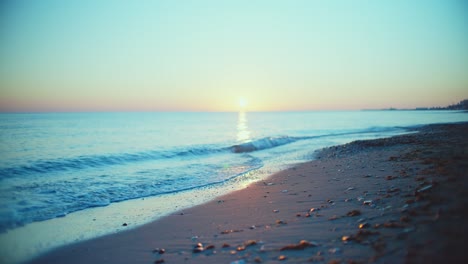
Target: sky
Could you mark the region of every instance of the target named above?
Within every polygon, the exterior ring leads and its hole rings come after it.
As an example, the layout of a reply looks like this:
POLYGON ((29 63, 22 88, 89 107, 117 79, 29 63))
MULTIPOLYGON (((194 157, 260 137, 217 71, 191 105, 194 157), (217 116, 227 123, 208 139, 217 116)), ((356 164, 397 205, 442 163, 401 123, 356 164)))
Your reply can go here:
POLYGON ((159 1, 85 0, 67 1, 55 0, 27 1, 3 1, 0 5, 0 111, 237 111, 241 108, 250 111, 344 110, 396 107, 445 106, 468 98, 468 3, 462 0, 392 0, 320 1, 308 0, 262 1, 258 0, 216 1, 163 0, 159 1))

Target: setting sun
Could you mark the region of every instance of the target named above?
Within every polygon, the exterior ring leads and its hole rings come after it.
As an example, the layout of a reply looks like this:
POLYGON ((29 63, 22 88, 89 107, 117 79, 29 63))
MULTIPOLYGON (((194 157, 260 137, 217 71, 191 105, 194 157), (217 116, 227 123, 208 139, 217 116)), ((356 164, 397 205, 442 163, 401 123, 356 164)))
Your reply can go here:
POLYGON ((245 98, 239 98, 239 107, 243 109, 247 106, 247 102, 245 98))

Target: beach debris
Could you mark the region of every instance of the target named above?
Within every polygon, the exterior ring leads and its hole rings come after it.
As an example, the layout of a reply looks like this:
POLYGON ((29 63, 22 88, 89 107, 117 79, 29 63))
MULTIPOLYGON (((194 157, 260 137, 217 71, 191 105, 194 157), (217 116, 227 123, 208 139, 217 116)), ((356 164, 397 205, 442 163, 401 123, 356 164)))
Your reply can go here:
POLYGON ((354 217, 352 216, 357 216, 361 215, 361 212, 358 210, 351 210, 353 211, 349 211, 347 214, 347 216, 354 217))
POLYGON ((331 204, 335 203, 334 202, 334 200, 328 199, 327 202, 331 204))
POLYGON ((243 232, 243 230, 241 229, 239 230, 235 229, 235 230, 231 229, 232 230, 225 230, 220 233, 223 234, 228 234, 232 233, 243 232))
POLYGON ((363 203, 365 205, 371 205, 373 201, 371 200, 364 200, 363 203))
POLYGON ((270 182, 269 183, 263 182, 265 184, 263 185, 270 186, 274 185, 274 183, 270 182))
POLYGON ((276 209, 273 210, 274 213, 278 213, 280 211, 276 209))
POLYGON ((433 187, 432 183, 431 185, 427 185, 423 187, 422 187, 415 192, 419 193, 424 192, 432 188, 433 187))
POLYGON ((204 251, 204 247, 203 247, 202 243, 197 243, 197 246, 196 244, 193 250, 193 253, 199 253, 204 251))
POLYGON ((253 225, 248 228, 252 230, 253 230, 257 228, 255 225, 253 225))
POLYGON ((235 249, 238 251, 243 251, 247 248, 244 246, 239 246, 235 249))
POLYGON ((306 217, 310 217, 311 216, 310 213, 306 213, 305 216, 306 217))
POLYGON ((123 223, 122 226, 128 226, 128 224, 127 223, 123 223))
POLYGON ((160 259, 158 260, 157 260, 153 263, 158 264, 165 263, 165 260, 164 259, 160 259))
POLYGON ((280 251, 289 250, 302 250, 308 247, 314 247, 318 246, 318 243, 314 242, 310 242, 306 240, 302 240, 297 244, 292 244, 285 246, 280 249, 280 251))
POLYGON ((254 262, 257 263, 262 263, 262 259, 258 256, 254 258, 254 262))
POLYGON ((280 191, 283 193, 287 193, 289 191, 285 189, 285 190, 280 191))
POLYGON ((195 241, 200 237, 196 236, 192 236, 191 239, 193 241, 195 241))
POLYGON ((358 197, 357 198, 358 202, 360 202, 364 200, 365 199, 361 196, 360 196, 358 197))
POLYGON ((288 258, 284 255, 280 255, 278 258, 279 261, 283 261, 287 259, 288 258))
POLYGON ((217 203, 224 203, 224 200, 218 200, 217 203))
POLYGON ((347 191, 354 190, 355 190, 355 187, 351 187, 347 188, 347 191))
POLYGON ((230 254, 233 255, 237 254, 237 251, 233 250, 232 251, 231 249, 230 254))

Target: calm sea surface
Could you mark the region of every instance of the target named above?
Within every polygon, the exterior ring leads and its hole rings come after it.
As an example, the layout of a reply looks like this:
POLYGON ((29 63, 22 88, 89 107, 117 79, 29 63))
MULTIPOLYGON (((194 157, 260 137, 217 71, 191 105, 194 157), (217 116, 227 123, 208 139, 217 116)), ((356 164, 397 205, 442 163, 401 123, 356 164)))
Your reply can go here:
POLYGON ((105 206, 121 201, 217 185, 235 179, 239 181, 246 175, 261 169, 278 170, 293 163, 312 159, 314 151, 320 148, 359 139, 383 137, 405 133, 404 127, 433 123, 468 121, 468 114, 449 111, 354 111, 346 112, 213 113, 57 113, 35 114, 0 114, 0 232, 32 222, 61 217, 73 212, 93 207, 105 206))

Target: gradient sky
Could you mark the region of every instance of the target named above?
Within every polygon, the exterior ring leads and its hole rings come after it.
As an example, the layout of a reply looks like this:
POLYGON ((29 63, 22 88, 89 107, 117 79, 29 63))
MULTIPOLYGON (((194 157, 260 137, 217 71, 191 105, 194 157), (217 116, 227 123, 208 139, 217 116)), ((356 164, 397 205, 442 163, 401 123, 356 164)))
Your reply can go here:
POLYGON ((439 0, 339 1, 254 1, 140 1, 98 0, 56 1, 43 0, 39 1, 3 1, 0 7, 0 111, 236 111, 239 107, 239 99, 244 97, 249 111, 357 109, 394 107, 443 106, 468 98, 468 4, 464 1, 439 0))

